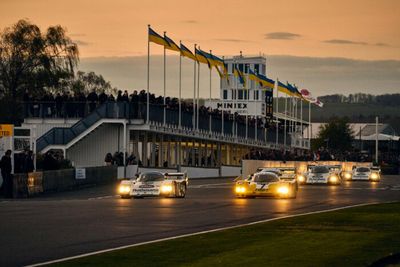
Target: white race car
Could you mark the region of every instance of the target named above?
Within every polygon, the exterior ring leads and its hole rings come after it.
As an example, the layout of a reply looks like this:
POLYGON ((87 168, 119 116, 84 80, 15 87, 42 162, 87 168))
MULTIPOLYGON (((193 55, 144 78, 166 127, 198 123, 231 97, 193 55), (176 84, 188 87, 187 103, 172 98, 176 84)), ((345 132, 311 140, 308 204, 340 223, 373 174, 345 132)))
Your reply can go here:
POLYGON ((380 171, 367 167, 357 167, 355 168, 354 168, 351 180, 366 181, 380 181, 380 171))
POLYGON ((153 171, 149 172, 145 172, 141 173, 137 179, 133 179, 125 180, 121 181, 120 185, 118 190, 121 198, 132 198, 154 197, 158 196, 165 197, 172 197, 183 198, 185 197, 188 184, 188 176, 184 173, 164 173, 153 171))
POLYGON ((308 166, 308 171, 305 175, 305 184, 321 184, 338 185, 341 183, 341 179, 337 169, 334 167, 327 165, 316 165, 312 166, 308 166))

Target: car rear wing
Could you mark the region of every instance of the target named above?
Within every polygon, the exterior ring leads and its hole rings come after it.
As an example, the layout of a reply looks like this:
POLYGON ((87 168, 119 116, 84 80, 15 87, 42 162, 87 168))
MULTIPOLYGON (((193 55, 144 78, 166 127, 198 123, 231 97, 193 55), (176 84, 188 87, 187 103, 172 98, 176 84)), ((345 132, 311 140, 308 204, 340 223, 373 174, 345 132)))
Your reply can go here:
MULTIPOLYGON (((164 173, 164 176, 167 177, 176 177, 182 176, 183 181, 184 180, 188 180, 188 177, 186 172, 182 173, 184 172, 175 172, 173 173, 164 173)), ((179 180, 180 179, 176 178, 175 180, 179 180)))

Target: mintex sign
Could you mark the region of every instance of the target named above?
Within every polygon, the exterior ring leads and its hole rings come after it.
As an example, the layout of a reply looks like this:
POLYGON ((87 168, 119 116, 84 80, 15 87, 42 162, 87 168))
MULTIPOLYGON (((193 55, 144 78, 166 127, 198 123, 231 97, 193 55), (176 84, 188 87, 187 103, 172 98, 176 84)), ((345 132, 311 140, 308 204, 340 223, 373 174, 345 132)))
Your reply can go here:
POLYGON ((0 124, 0 138, 3 137, 8 137, 13 136, 13 125, 11 124, 0 124))

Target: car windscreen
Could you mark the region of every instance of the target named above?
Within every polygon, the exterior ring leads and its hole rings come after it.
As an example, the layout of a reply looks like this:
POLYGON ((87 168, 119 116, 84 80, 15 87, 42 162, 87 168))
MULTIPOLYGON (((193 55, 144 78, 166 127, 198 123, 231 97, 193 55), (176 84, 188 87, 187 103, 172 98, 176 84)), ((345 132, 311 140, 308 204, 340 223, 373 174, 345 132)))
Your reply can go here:
POLYGON ((314 173, 329 173, 329 169, 325 166, 314 166, 316 167, 312 167, 311 172, 314 173))
POLYGON ((281 169, 281 171, 283 174, 287 174, 287 175, 291 174, 295 174, 295 169, 281 169))
POLYGON ((184 176, 182 175, 167 175, 166 174, 165 179, 170 180, 183 180, 184 178, 184 176))
POLYGON ((254 182, 261 183, 265 183, 278 182, 279 180, 279 179, 275 174, 269 173, 263 173, 261 174, 256 174, 253 179, 254 182))
POLYGON ((341 167, 339 166, 330 166, 329 169, 333 171, 340 171, 341 169, 341 167))
POLYGON ((140 174, 138 181, 143 182, 150 182, 161 181, 165 180, 164 175, 162 173, 152 172, 150 173, 144 173, 140 174))
POLYGON ((371 170, 369 168, 365 167, 360 167, 356 169, 356 172, 368 172, 371 170))

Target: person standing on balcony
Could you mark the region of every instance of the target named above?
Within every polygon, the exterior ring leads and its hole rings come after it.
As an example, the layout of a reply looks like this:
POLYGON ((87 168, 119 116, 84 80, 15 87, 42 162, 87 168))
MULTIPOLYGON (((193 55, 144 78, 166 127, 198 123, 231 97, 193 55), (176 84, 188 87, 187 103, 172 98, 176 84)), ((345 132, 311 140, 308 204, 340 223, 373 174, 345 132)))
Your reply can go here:
POLYGON ((91 93, 89 93, 87 97, 87 101, 89 102, 89 111, 90 113, 94 111, 96 107, 98 100, 98 96, 94 89, 93 89, 91 93))
POLYGON ((61 117, 62 115, 63 102, 63 98, 60 93, 57 93, 56 97, 55 98, 56 115, 57 117, 61 117))
POLYGON ((101 105, 105 103, 108 99, 108 97, 105 93, 105 90, 101 90, 103 91, 99 94, 99 104, 101 105))

